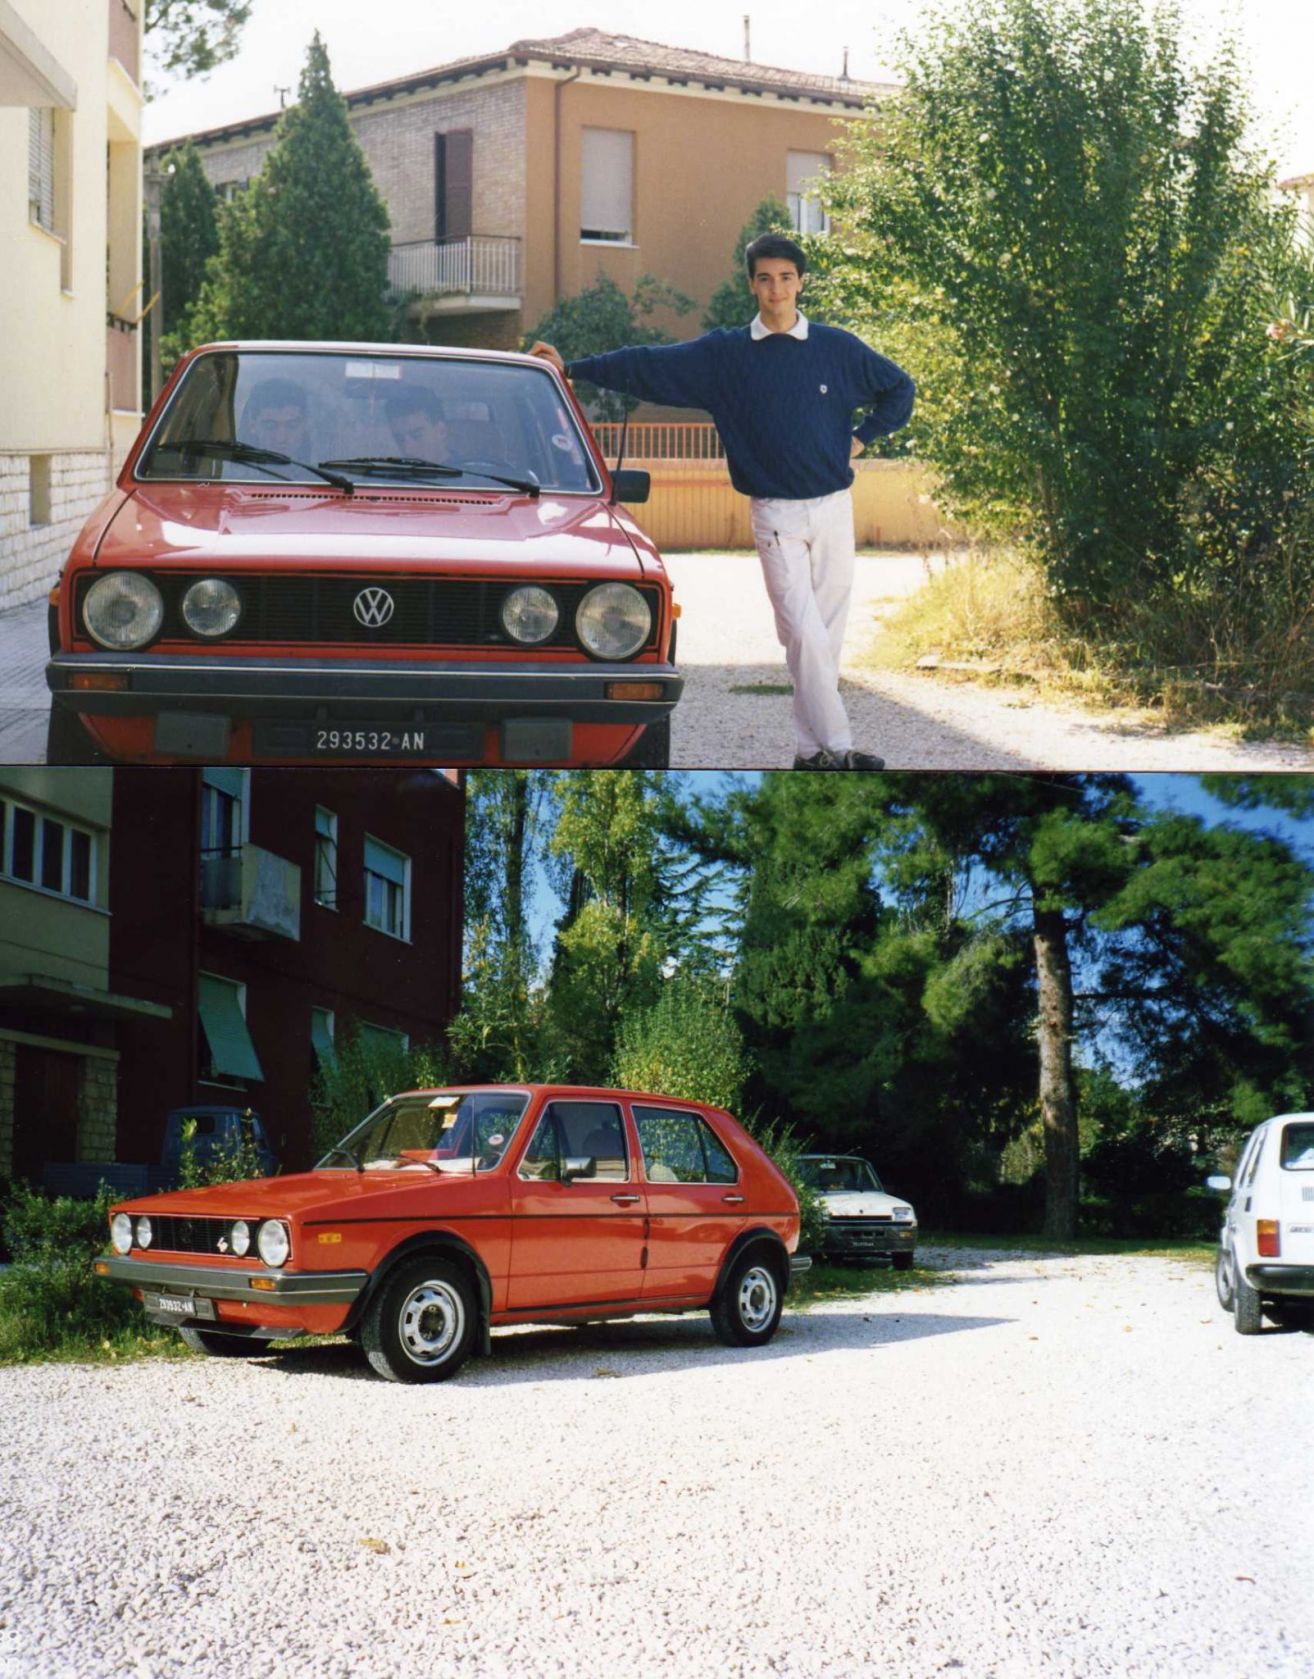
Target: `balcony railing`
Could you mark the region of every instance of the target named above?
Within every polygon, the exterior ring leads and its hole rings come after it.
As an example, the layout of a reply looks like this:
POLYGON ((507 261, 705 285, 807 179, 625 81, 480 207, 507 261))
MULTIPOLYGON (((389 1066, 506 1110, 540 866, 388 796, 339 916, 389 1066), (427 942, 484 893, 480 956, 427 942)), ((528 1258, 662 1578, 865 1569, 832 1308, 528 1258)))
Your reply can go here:
POLYGON ((389 263, 389 284, 395 291, 423 296, 485 298, 518 304, 521 294, 520 239, 501 236, 470 236, 464 238, 393 245, 389 263))
POLYGON ((256 846, 246 844, 235 850, 203 852, 201 859, 201 902, 203 922, 240 937, 259 938, 278 936, 299 940, 300 890, 300 866, 256 846))
POLYGON ((109 57, 118 61, 135 84, 140 84, 140 32, 139 15, 142 0, 134 0, 133 5, 124 0, 108 0, 109 26, 109 57))

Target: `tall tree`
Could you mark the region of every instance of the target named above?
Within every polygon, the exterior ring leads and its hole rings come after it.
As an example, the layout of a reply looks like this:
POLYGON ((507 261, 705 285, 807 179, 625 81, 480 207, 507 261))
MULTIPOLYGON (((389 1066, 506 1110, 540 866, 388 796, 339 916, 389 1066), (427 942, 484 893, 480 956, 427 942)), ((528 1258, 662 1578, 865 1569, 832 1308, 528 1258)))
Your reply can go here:
POLYGON ((254 0, 147 0, 144 24, 147 46, 163 71, 176 72, 189 79, 202 76, 235 56, 240 44, 241 33, 250 15, 254 0))
POLYGON ((385 302, 389 250, 388 217, 365 158, 349 126, 345 102, 334 88, 326 51, 316 33, 300 80, 298 102, 280 117, 273 146, 258 177, 226 206, 220 222, 220 249, 209 265, 202 295, 188 325, 194 339, 233 337, 308 339, 381 339, 390 331, 390 315, 385 302))

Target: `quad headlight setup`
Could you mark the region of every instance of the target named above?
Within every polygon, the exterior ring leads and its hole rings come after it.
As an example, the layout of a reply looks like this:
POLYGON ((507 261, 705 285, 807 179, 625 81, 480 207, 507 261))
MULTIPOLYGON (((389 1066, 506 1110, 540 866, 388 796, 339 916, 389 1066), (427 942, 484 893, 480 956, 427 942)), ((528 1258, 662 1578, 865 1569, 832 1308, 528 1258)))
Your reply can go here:
POLYGON ((116 1252, 126 1254, 130 1251, 133 1239, 133 1226, 131 1218, 125 1213, 117 1213, 111 1221, 111 1242, 116 1252))
POLYGON ((536 644, 547 640, 557 628, 561 616, 557 601, 548 590, 537 586, 523 586, 512 590, 501 604, 501 619, 504 629, 513 640, 523 644, 536 644))
POLYGON ((266 1265, 273 1267, 281 1266, 288 1259, 290 1251, 290 1240, 286 1226, 277 1220, 266 1220, 260 1225, 257 1237, 257 1249, 261 1258, 266 1265))
POLYGON ((82 615, 89 636, 110 651, 127 651, 142 647, 159 633, 164 614, 164 603, 159 589, 151 579, 136 572, 121 571, 108 573, 91 585, 82 601, 82 615))
POLYGON ((237 624, 241 615, 241 600, 234 586, 221 578, 206 578, 191 584, 182 596, 180 613, 189 630, 200 638, 213 639, 227 635, 237 624))

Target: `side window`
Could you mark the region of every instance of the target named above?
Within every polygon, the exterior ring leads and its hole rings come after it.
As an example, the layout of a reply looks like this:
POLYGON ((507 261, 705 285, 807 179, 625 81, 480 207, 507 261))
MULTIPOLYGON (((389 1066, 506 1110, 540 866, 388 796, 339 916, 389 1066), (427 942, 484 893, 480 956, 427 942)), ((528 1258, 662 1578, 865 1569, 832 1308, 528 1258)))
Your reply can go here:
POLYGON ((737 1180, 737 1170, 728 1152, 700 1116, 687 1112, 636 1106, 634 1112, 647 1179, 655 1183, 731 1183, 737 1180))
POLYGON ((589 1159, 593 1165, 583 1176, 590 1180, 627 1181, 629 1177, 628 1157, 620 1109, 614 1104, 593 1102, 554 1102, 548 1107, 538 1125, 520 1166, 521 1177, 547 1180, 560 1179, 564 1159, 589 1159))
POLYGON ((1314 1170, 1314 1123, 1293 1123, 1284 1127, 1281 1164, 1284 1169, 1314 1170))
POLYGON ((1251 1154, 1244 1178, 1245 1187, 1249 1188, 1253 1185, 1266 1140, 1266 1133, 1260 1133, 1254 1140, 1251 1154))

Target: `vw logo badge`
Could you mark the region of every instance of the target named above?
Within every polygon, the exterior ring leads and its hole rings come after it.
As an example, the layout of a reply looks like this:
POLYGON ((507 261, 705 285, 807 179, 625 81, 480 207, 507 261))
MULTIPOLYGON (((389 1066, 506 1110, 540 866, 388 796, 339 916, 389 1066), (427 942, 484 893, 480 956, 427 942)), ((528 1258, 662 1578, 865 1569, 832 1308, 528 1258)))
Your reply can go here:
POLYGON ((370 587, 359 591, 353 602, 353 615, 362 626, 373 628, 382 627, 390 621, 395 611, 395 602, 387 590, 380 587, 370 587))

